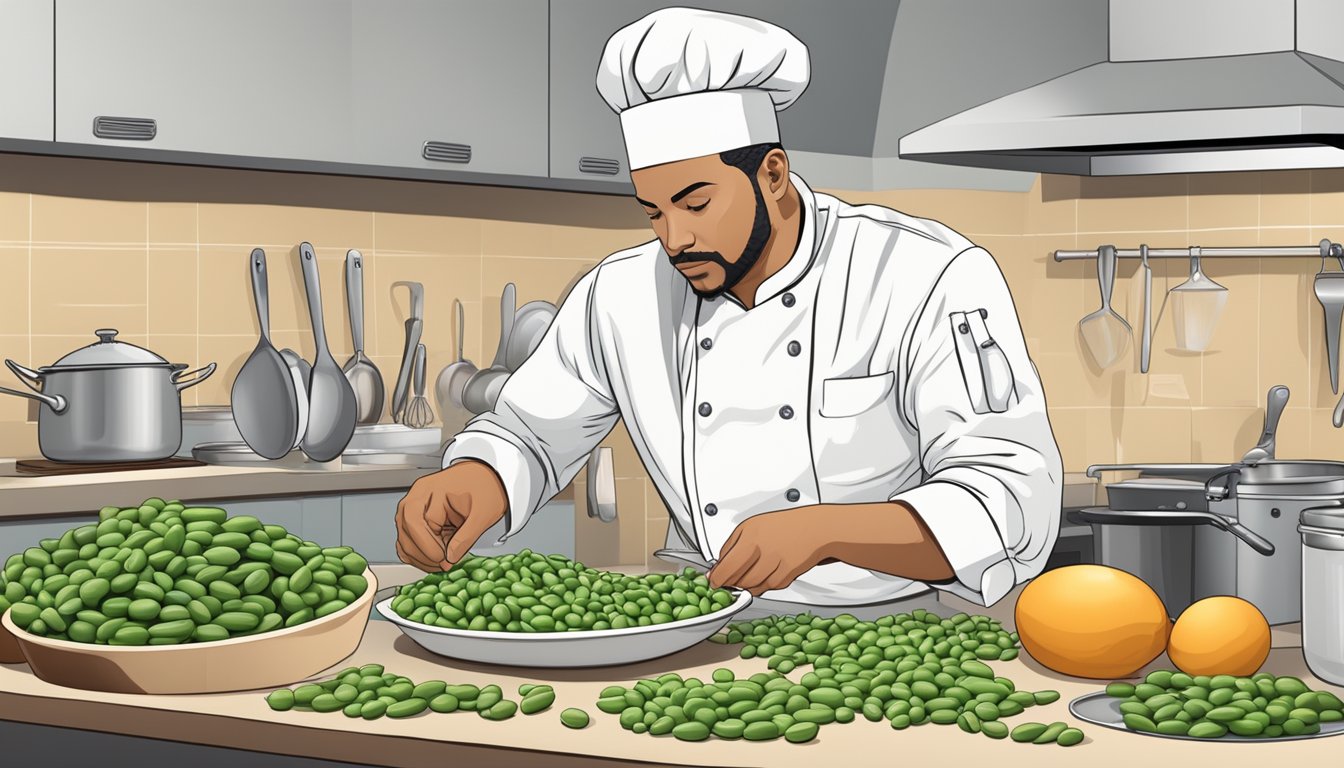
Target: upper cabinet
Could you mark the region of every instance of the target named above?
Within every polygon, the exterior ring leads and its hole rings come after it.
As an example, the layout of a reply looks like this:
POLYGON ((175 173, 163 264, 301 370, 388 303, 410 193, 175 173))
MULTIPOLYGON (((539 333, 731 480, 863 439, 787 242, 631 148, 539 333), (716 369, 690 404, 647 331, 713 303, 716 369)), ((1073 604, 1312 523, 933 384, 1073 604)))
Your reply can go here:
POLYGON ((63 142, 273 160, 278 168, 292 161, 335 163, 360 173, 358 166, 418 170, 545 177, 546 173, 546 0, 447 0, 239 0, 229 3, 181 2, 177 0, 58 0, 56 20, 56 139, 63 142))
POLYGON ((351 101, 351 0, 236 0, 226 3, 167 0, 58 0, 56 18, 56 139, 63 142, 264 158, 339 161, 349 157, 352 148, 351 101))
POLYGON ((354 0, 354 43, 348 54, 352 61, 354 150, 350 161, 382 166, 539 177, 547 176, 547 0, 354 0))
POLYGON ((17 139, 52 141, 54 137, 53 99, 54 95, 52 60, 54 51, 54 0, 0 0, 0 139, 17 139))

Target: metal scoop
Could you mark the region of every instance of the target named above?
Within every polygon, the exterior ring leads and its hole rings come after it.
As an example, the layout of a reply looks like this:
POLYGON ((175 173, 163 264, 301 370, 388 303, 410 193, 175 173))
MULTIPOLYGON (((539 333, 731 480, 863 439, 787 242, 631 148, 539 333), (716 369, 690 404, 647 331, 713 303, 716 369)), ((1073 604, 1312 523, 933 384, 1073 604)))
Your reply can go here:
POLYGON ((1099 367, 1106 368, 1115 362, 1124 354, 1133 331, 1126 321, 1111 308, 1111 298, 1114 282, 1117 256, 1115 246, 1103 245, 1098 250, 1098 274, 1102 306, 1079 322, 1079 331, 1088 350, 1099 367))
POLYGON ((254 248, 249 259, 249 268, 260 328, 260 336, 256 347, 235 378, 231 392, 232 415, 243 441, 258 455, 267 459, 280 459, 292 450, 300 437, 300 412, 295 384, 288 365, 270 341, 268 286, 265 254, 261 248, 254 248))
POLYGON ((377 423, 380 418, 385 397, 384 384, 380 371, 364 353, 363 268, 363 258, 360 252, 352 249, 347 252, 345 267, 346 286, 354 352, 344 365, 342 369, 354 392, 358 406, 357 419, 358 424, 377 423))
POLYGON ((1187 281, 1171 290, 1176 320, 1176 336, 1178 347, 1187 351, 1203 352, 1208 349, 1214 330, 1226 304, 1228 295, 1228 289, 1202 274, 1199 247, 1191 247, 1191 273, 1187 281))
POLYGON ((349 443, 356 425, 358 406, 353 389, 330 352, 325 335, 317 259, 311 245, 306 242, 300 244, 300 259, 313 330, 316 354, 310 376, 309 395, 309 424, 302 441, 302 450, 312 461, 327 462, 337 458, 349 443))

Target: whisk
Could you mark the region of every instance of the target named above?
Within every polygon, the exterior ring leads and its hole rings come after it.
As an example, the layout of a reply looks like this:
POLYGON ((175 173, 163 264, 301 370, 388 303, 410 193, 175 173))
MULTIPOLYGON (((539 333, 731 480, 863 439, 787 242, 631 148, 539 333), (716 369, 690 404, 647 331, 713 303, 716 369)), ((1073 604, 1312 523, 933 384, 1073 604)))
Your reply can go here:
POLYGON ((402 423, 406 426, 416 429, 425 428, 433 422, 434 414, 425 396, 426 362, 426 349, 424 344, 418 344, 416 350, 413 380, 414 396, 405 408, 402 423))

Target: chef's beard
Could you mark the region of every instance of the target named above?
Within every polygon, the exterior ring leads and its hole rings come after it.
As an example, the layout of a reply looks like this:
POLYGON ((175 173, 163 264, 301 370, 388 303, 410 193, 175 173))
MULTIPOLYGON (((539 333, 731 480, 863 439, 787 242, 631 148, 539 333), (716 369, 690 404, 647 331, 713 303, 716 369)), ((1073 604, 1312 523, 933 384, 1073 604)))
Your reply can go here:
POLYGON ((751 180, 755 199, 755 211, 753 225, 748 240, 740 257, 735 262, 728 262, 718 251, 698 252, 685 251, 671 258, 671 262, 674 266, 693 262, 714 262, 724 270, 725 275, 723 283, 718 289, 702 290, 691 284, 692 290, 702 298, 715 298, 734 288, 759 260, 769 240, 772 230, 768 213, 758 181, 753 176, 751 180))

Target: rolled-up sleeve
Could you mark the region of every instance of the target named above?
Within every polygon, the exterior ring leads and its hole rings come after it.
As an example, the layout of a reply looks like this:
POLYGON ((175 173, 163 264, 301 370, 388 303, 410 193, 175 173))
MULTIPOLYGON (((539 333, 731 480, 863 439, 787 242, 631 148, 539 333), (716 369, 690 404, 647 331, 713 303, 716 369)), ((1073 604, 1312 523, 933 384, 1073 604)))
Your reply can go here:
POLYGON ((471 420, 447 445, 443 459, 443 467, 469 458, 487 463, 502 480, 508 499, 505 539, 517 533, 536 510, 569 484, 585 463, 588 455, 613 428, 619 415, 610 387, 601 350, 593 305, 599 266, 585 275, 573 288, 535 352, 507 379, 493 410, 471 420))
POLYGON ((989 607, 1019 584, 1041 573, 1058 536, 1062 491, 1062 460, 1048 420, 1040 378, 1029 356, 1012 297, 997 264, 985 250, 973 246, 954 257, 937 281, 908 335, 899 361, 903 374, 903 415, 918 431, 924 482, 890 497, 913 508, 933 535, 955 572, 955 582, 931 585, 989 607), (974 313, 985 309, 984 325, 1009 362, 1013 390, 1003 411, 978 413, 970 391, 980 383, 979 368, 962 365, 949 316, 956 312, 974 313))

